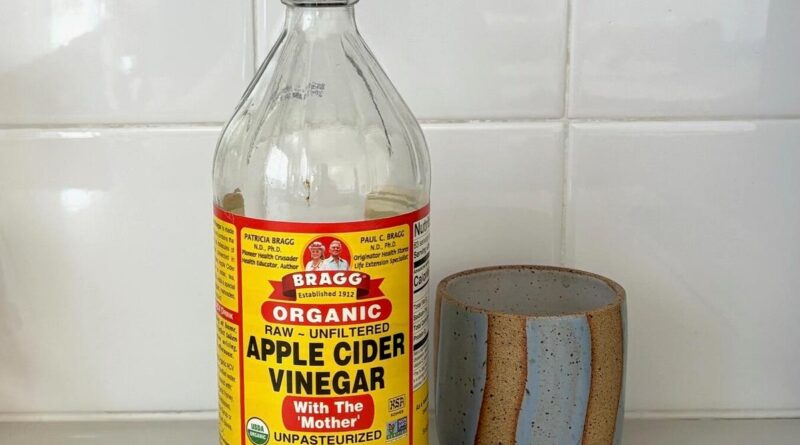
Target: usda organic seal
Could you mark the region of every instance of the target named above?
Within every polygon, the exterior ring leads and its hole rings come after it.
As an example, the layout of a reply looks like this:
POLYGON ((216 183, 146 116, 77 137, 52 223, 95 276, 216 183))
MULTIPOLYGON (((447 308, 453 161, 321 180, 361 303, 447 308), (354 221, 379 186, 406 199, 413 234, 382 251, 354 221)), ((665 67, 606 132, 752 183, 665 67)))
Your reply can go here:
POLYGON ((246 427, 247 435, 251 443, 255 445, 264 445, 268 443, 270 434, 268 426, 259 418, 256 417, 248 419, 246 427))

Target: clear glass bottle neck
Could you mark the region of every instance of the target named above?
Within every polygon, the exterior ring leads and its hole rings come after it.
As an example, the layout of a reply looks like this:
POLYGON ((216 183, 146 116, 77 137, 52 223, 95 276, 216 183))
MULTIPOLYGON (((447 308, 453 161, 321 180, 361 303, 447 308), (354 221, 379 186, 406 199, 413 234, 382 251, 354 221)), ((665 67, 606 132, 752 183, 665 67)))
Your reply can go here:
POLYGON ((336 34, 357 33, 353 2, 325 5, 320 5, 314 2, 304 2, 286 1, 286 7, 285 28, 288 33, 302 33, 317 36, 327 36, 336 34))

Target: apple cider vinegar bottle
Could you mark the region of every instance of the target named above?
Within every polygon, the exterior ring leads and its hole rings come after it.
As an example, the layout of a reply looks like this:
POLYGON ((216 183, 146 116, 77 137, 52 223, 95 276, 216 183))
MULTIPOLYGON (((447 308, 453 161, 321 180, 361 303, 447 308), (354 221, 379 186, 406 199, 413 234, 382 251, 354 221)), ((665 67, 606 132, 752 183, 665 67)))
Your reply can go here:
POLYGON ((428 444, 428 351, 429 205, 430 171, 428 150, 420 127, 359 34, 354 13, 356 0, 287 1, 284 29, 223 132, 216 151, 213 170, 220 443, 225 445, 306 444, 331 445, 428 444))

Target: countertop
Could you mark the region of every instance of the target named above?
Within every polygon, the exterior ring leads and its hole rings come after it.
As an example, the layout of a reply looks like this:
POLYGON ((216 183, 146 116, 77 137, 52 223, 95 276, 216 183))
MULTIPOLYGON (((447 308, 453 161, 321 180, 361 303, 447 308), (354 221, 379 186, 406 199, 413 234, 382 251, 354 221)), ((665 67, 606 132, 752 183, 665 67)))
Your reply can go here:
MULTIPOLYGON (((123 445, 217 445, 215 422, 210 420, 159 420, 153 421, 55 422, 0 422, 0 445, 29 445, 34 443, 52 445, 98 444, 123 445)), ((626 420, 623 445, 792 445, 800 442, 800 419, 774 420, 626 420)), ((430 445, 439 445, 436 440, 432 440, 430 445)))

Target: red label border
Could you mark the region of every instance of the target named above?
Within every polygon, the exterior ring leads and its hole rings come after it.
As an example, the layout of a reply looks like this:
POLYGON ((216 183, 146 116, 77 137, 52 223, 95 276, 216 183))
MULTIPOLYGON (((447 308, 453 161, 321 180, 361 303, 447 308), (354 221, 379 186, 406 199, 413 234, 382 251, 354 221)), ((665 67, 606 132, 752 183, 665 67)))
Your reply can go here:
POLYGON ((381 229, 399 225, 409 224, 410 221, 416 221, 430 214, 430 203, 423 207, 415 211, 387 218, 359 221, 328 223, 315 223, 272 221, 247 217, 227 212, 214 204, 214 214, 217 218, 234 225, 238 228, 250 228, 260 230, 283 232, 308 233, 346 233, 381 229))

